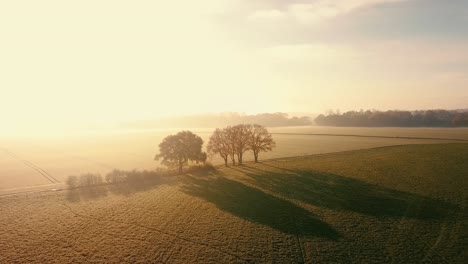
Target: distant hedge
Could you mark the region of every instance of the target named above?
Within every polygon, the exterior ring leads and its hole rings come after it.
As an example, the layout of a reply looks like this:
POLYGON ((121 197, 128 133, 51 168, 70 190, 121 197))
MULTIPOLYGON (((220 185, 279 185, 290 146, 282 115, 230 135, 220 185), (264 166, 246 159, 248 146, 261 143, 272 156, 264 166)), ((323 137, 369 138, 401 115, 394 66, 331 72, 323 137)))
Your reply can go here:
MULTIPOLYGON (((177 171, 158 168, 158 169, 152 171, 144 170, 141 171, 137 170, 126 171, 124 170, 118 170, 116 169, 108 173, 103 178, 101 174, 89 173, 78 175, 72 175, 68 176, 66 183, 70 189, 88 187, 104 185, 128 183, 133 184, 143 184, 147 182, 153 181, 165 176, 173 176, 181 174, 177 171)), ((215 168, 210 164, 201 165, 191 166, 185 169, 183 173, 187 173, 204 170, 215 168)))

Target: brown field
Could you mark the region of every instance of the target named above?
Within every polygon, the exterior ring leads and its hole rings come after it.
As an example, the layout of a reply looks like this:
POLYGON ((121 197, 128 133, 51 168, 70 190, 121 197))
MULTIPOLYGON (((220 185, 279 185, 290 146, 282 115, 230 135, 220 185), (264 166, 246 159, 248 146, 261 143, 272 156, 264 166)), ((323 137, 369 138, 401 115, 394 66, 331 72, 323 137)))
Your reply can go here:
POLYGON ((116 185, 74 190, 52 191, 0 196, 0 263, 126 262, 131 263, 464 263, 468 256, 466 248, 468 242, 467 209, 468 144, 431 144, 388 147, 305 157, 289 158, 230 168, 218 167, 213 170, 168 178, 162 178, 151 185, 116 185))

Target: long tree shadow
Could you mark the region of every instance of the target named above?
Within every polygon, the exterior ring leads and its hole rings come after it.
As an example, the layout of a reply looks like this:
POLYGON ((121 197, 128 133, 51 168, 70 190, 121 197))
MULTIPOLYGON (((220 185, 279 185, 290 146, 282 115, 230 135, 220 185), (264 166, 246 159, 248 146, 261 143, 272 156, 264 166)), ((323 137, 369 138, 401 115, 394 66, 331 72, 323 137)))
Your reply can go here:
POLYGON ((203 175, 203 177, 193 176, 188 176, 182 189, 187 194, 204 199, 222 210, 249 221, 268 226, 272 228, 288 234, 292 234, 302 236, 313 236, 326 238, 334 240, 339 239, 339 234, 330 226, 316 217, 310 212, 288 201, 275 197, 255 188, 250 187, 240 182, 228 179, 224 177, 210 176, 203 175))
POLYGON ((264 170, 258 169, 253 166, 247 166, 241 167, 241 171, 251 178, 253 184, 261 188, 316 206, 336 210, 345 210, 378 217, 403 217, 423 219, 437 219, 446 217, 452 214, 458 210, 457 206, 448 202, 418 195, 382 187, 351 178, 329 173, 310 170, 306 171, 285 169, 263 163, 262 165, 270 167, 272 170, 264 170))

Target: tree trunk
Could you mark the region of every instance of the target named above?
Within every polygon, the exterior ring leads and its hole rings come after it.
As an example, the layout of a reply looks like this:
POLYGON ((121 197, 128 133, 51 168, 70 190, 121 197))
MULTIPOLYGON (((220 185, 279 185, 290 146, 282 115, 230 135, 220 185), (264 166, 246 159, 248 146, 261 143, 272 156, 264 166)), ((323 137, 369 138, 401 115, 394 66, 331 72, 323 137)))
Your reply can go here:
POLYGON ((181 161, 179 161, 179 174, 183 173, 182 172, 183 166, 183 162, 181 161))
POLYGON ((228 161, 227 156, 226 158, 224 158, 226 168, 228 165, 228 161))
POLYGON ((258 163, 258 152, 254 152, 254 155, 255 163, 258 163))

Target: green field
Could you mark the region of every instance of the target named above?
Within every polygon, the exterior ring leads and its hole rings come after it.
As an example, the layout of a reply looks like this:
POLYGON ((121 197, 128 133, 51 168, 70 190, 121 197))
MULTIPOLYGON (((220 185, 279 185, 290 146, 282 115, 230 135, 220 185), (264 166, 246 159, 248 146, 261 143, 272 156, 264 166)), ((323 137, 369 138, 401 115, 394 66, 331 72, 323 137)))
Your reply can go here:
POLYGON ((150 185, 121 185, 75 190, 51 191, 0 197, 0 263, 128 262, 135 263, 464 263, 468 257, 468 212, 466 208, 468 189, 468 143, 394 146, 265 161, 259 164, 249 163, 241 167, 217 167, 213 170, 168 178, 162 178, 150 185))

